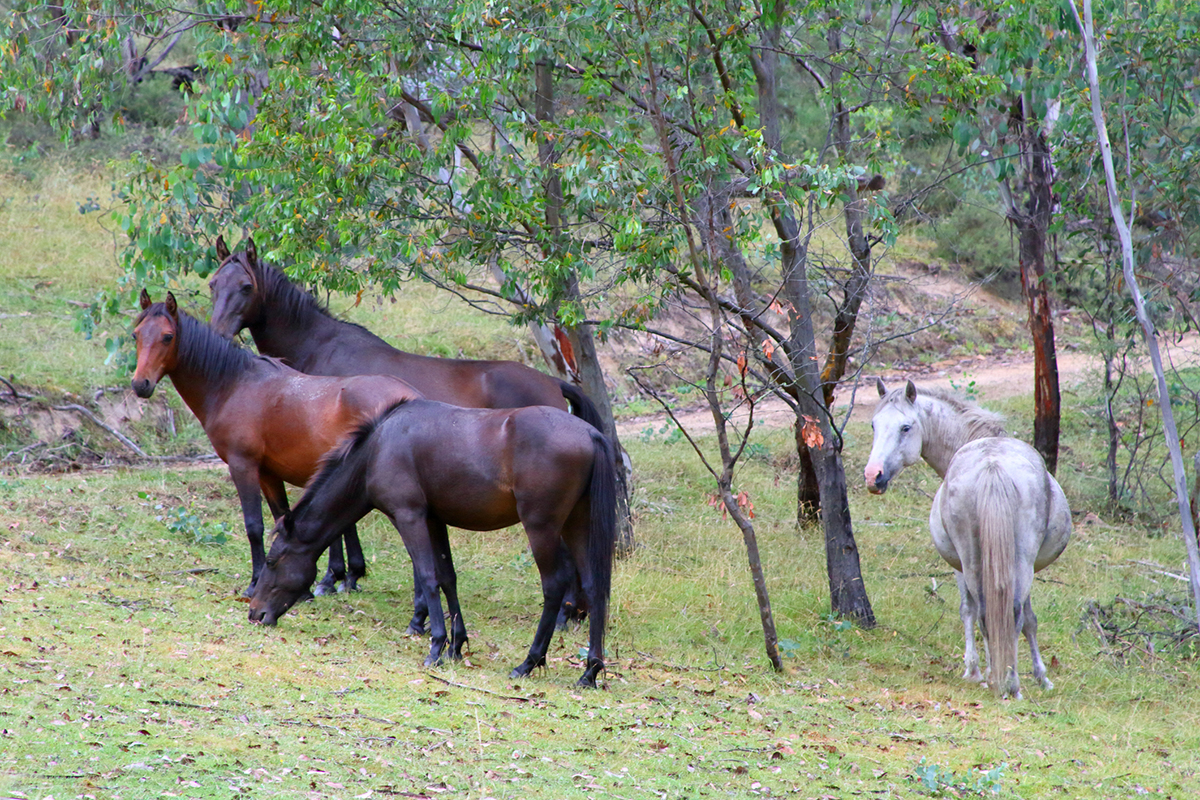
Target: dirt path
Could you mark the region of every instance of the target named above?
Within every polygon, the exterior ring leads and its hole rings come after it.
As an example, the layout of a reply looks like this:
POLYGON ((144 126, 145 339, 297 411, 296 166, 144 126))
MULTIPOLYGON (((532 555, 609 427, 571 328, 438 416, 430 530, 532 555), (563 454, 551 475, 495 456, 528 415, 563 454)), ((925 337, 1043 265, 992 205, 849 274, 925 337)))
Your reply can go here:
MULTIPOLYGON (((920 385, 933 386, 962 393, 970 386, 982 406, 994 401, 1033 394, 1033 354, 1029 353, 989 357, 983 356, 939 362, 919 372, 884 372, 882 376, 888 387, 908 378, 920 385)), ((1098 380, 1103 365, 1099 357, 1072 348, 1057 354, 1061 390, 1064 394, 1074 391, 1087 380, 1098 380)), ((1177 341, 1159 341, 1166 368, 1200 365, 1200 335, 1190 334, 1177 341)), ((783 401, 773 398, 759 403, 755 410, 756 425, 779 428, 793 425, 795 415, 783 401)), ((878 397, 874 386, 875 372, 868 372, 858 388, 851 416, 852 423, 869 421, 878 397)), ((698 406, 676 414, 687 431, 702 434, 713 432, 714 425, 710 411, 706 407, 698 406)), ((617 426, 620 437, 635 436, 649 426, 657 427, 666 420, 665 414, 654 414, 621 421, 617 426)), ((847 388, 835 400, 835 407, 843 412, 850 406, 851 393, 847 388)), ((744 425, 747 414, 743 408, 734 414, 734 421, 744 425)), ((1144 368, 1149 369, 1148 358, 1144 368)))

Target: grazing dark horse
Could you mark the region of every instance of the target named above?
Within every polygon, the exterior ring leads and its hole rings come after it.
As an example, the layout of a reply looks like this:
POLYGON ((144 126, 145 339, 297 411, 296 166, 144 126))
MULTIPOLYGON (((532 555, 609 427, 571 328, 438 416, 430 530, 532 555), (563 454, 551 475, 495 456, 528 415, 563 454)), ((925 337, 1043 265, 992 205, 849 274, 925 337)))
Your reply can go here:
POLYGON ((953 567, 960 594, 960 614, 965 630, 964 678, 979 683, 987 677, 996 696, 1021 697, 1017 666, 1018 632, 1023 632, 1030 646, 1034 678, 1046 689, 1052 688, 1037 642, 1037 621, 1030 598, 1034 573, 1054 562, 1067 546, 1072 528, 1070 510, 1062 489, 1046 469, 1041 455, 1026 443, 1006 436, 1000 416, 936 390, 919 389, 911 382, 888 393, 881 381, 876 383, 881 399, 872 419, 873 445, 865 471, 867 490, 878 495, 884 492, 893 476, 922 458, 944 479, 934 498, 930 514, 930 530, 936 550, 953 567), (974 632, 976 622, 983 630, 988 673, 981 672, 974 632))
MULTIPOLYGON (((251 549, 252 575, 246 595, 252 595, 265 562, 261 499, 264 495, 276 519, 288 511, 284 482, 303 487, 317 470, 321 458, 359 425, 396 401, 420 396, 412 387, 390 376, 322 377, 305 375, 270 358, 258 357, 222 338, 178 308, 174 296, 168 293, 165 303, 152 303, 144 289, 141 295, 141 312, 134 325, 138 364, 131 385, 139 397, 150 398, 162 376, 169 376, 180 396, 197 417, 219 457, 226 462, 238 494, 251 549)), ((351 553, 351 568, 345 579, 351 582, 366 569, 353 524, 335 533, 345 534, 351 553)))
MULTIPOLYGON (((244 250, 231 254, 222 236, 217 239, 217 254, 223 263, 210 281, 213 309, 210 323, 214 331, 230 339, 244 328, 249 330, 261 354, 279 358, 305 374, 326 375, 386 374, 401 378, 427 398, 463 407, 498 409, 543 405, 566 410, 568 400, 574 414, 598 429, 603 429, 597 408, 577 387, 516 362, 434 358, 400 351, 362 326, 333 318, 313 296, 296 286, 280 271, 260 261, 252 238, 247 238, 244 250)), ((417 596, 409 633, 423 632, 426 614, 417 596)), ((574 584, 564 604, 564 617, 581 615, 574 584)))
POLYGON ((419 590, 430 612, 431 647, 426 666, 440 662, 447 645, 447 633, 437 589, 445 594, 451 617, 450 655, 459 659, 467 634, 458 601, 455 571, 448 557, 447 526, 487 532, 522 522, 541 577, 543 609, 528 656, 511 674, 520 678, 544 663, 562 599, 573 579, 568 559, 573 560, 589 606, 589 651, 581 685, 593 686, 603 665, 603 642, 616 531, 616 476, 612 445, 602 433, 564 412, 544 407, 498 410, 464 409, 426 400, 404 401, 365 425, 329 458, 292 511, 277 522, 268 560, 250 608, 250 620, 272 625, 299 599, 316 572, 316 558, 338 529, 350 525, 376 507, 390 517, 413 560, 419 590))

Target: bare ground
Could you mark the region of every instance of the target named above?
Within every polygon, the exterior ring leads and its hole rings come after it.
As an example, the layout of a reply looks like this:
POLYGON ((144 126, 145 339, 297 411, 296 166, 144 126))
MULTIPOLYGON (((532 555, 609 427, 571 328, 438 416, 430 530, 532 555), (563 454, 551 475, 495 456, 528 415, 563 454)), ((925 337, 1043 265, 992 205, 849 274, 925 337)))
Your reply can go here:
MULTIPOLYGON (((889 386, 902 380, 913 380, 916 384, 963 392, 969 387, 982 405, 1012 397, 1033 396, 1033 353, 1008 353, 1000 356, 980 356, 940 361, 918 372, 876 372, 865 370, 857 386, 844 388, 835 399, 835 406, 841 413, 850 412, 852 423, 869 421, 878 397, 874 384, 877 374, 889 386)), ((1099 378, 1103 365, 1100 356, 1065 347, 1057 355, 1061 392, 1071 392, 1085 382, 1099 378)), ((1200 365, 1200 335, 1190 334, 1177 340, 1159 342, 1165 367, 1184 367, 1200 365)), ((784 401, 770 397, 757 403, 754 409, 755 424, 775 428, 792 426, 796 417, 784 401)), ((679 423, 690 433, 707 434, 715 428, 711 413, 704 405, 675 412, 679 423)), ((619 421, 618 434, 623 437, 635 435, 650 425, 660 425, 666 420, 666 414, 653 414, 619 421)), ((734 411, 733 421, 744 426, 750 410, 744 406, 734 411)), ((1143 368, 1149 370, 1148 359, 1143 368)))

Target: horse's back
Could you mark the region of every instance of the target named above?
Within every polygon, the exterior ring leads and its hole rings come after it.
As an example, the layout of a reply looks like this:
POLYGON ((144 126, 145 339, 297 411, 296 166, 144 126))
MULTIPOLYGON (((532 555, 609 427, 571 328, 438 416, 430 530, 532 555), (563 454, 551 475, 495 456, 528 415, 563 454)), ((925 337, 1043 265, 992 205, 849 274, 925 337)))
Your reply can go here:
POLYGON ((931 528, 938 551, 951 563, 955 562, 947 556, 947 548, 953 548, 961 558, 974 563, 983 498, 989 498, 993 513, 1005 513, 1012 529, 1019 562, 1032 564, 1036 571, 1053 562, 1066 546, 1071 530, 1070 512, 1063 490, 1046 469, 1041 455, 1027 443, 1008 437, 989 437, 970 442, 958 450, 951 462, 931 510, 931 528))
POLYGON ((373 485, 393 503, 424 502, 446 524, 466 529, 491 530, 518 522, 518 509, 531 503, 541 506, 550 501, 573 504, 583 492, 590 474, 591 427, 563 411, 539 406, 500 410, 465 408, 428 400, 406 402, 379 425, 380 458, 373 485))

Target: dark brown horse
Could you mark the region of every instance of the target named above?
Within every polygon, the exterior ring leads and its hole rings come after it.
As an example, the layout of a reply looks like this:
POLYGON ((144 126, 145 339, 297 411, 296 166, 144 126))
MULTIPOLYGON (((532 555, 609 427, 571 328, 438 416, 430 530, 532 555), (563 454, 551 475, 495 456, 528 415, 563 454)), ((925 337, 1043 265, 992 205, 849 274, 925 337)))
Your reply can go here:
POLYGON ((572 412, 599 429, 602 424, 595 406, 577 387, 516 362, 437 358, 402 352, 361 326, 334 318, 308 293, 291 283, 282 272, 259 261, 253 239, 248 239, 244 250, 231 254, 222 237, 217 240, 217 253, 223 264, 210 281, 213 309, 210 323, 214 331, 229 339, 242 329, 249 329, 260 354, 279 358, 301 372, 317 375, 387 374, 403 379, 427 398, 463 407, 499 409, 541 405, 567 410, 569 401, 572 412))
MULTIPOLYGON (((570 407, 574 414, 598 429, 603 429, 597 408, 577 387, 516 362, 434 358, 400 351, 362 326, 333 318, 313 296, 291 283, 283 273, 259 260, 253 238, 248 238, 243 251, 231 254, 222 236, 217 239, 217 254, 223 263, 210 281, 213 308, 210 325, 218 333, 229 338, 248 328, 261 354, 279 358, 301 372, 317 375, 387 374, 403 379, 427 398, 463 407, 500 409, 530 406, 570 407)), ((426 615, 418 596, 414 595, 414 616, 408 632, 423 632, 426 615)), ((571 588, 563 609, 564 619, 581 616, 576 587, 571 588)))
MULTIPOLYGON (((131 386, 140 397, 150 397, 163 376, 169 376, 180 396, 197 417, 219 457, 226 462, 238 494, 251 549, 252 575, 246 595, 253 594, 264 563, 261 497, 265 496, 276 519, 289 508, 283 483, 304 486, 318 468, 321 457, 361 424, 400 399, 419 397, 419 392, 396 378, 374 375, 342 378, 307 376, 270 358, 258 357, 222 338, 178 308, 174 296, 168 293, 165 303, 153 303, 143 289, 140 314, 134 328, 138 362, 131 386)), ((351 555, 351 568, 345 579, 352 583, 365 569, 353 524, 344 530, 351 555)))
POLYGON ((544 664, 559 609, 575 573, 581 577, 590 617, 588 659, 580 684, 592 687, 603 664, 603 640, 616 530, 616 477, 612 445, 602 433, 564 412, 544 407, 498 410, 464 409, 426 400, 404 401, 363 427, 328 459, 293 510, 277 522, 269 556, 250 607, 250 620, 272 625, 301 597, 316 573, 316 558, 337 531, 377 508, 389 516, 412 558, 422 596, 430 612, 432 646, 425 665, 439 663, 448 643, 438 590, 445 594, 451 617, 450 655, 457 659, 468 636, 458 601, 455 572, 448 557, 447 525, 484 532, 522 522, 541 577, 543 610, 528 656, 511 674, 517 678, 544 664))

